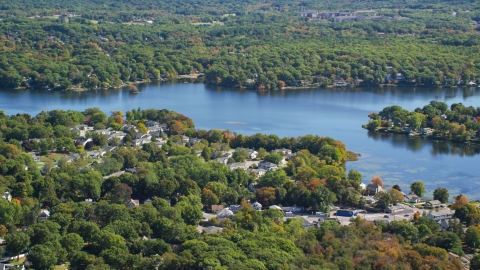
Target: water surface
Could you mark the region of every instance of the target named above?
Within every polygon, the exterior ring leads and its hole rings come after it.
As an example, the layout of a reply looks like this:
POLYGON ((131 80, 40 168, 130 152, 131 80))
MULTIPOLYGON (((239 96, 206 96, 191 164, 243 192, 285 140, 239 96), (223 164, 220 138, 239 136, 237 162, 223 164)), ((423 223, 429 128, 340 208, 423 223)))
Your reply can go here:
POLYGON ((333 137, 344 142, 349 150, 363 154, 358 162, 349 162, 346 168, 361 171, 366 183, 375 175, 380 176, 389 187, 399 184, 403 191, 408 191, 410 183, 417 180, 425 182, 429 197, 435 188, 440 186, 448 188, 451 195, 465 194, 470 198, 480 199, 480 176, 477 171, 480 164, 480 149, 466 145, 432 141, 418 138, 410 139, 402 135, 369 133, 360 126, 368 121, 367 115, 371 112, 377 112, 386 106, 397 104, 409 110, 424 106, 432 100, 443 101, 449 104, 460 102, 467 106, 480 107, 480 88, 433 88, 429 89, 396 87, 315 89, 288 90, 264 92, 208 87, 202 84, 156 84, 138 85, 141 94, 131 96, 126 89, 79 92, 65 92, 30 90, 0 90, 0 110, 5 110, 8 114, 27 113, 34 115, 43 110, 64 109, 83 110, 90 107, 98 107, 105 111, 157 108, 165 108, 177 111, 193 118, 197 128, 204 129, 229 129, 236 132, 250 135, 258 132, 283 136, 296 136, 308 134, 333 137))

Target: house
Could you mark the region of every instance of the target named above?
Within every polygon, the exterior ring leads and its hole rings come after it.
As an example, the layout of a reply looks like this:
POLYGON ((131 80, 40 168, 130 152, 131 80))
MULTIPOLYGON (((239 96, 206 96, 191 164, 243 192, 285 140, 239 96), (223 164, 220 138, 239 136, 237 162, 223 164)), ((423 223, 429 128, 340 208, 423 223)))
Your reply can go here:
POLYGON ((391 206, 387 207, 386 212, 389 213, 394 213, 399 210, 404 209, 405 209, 405 206, 401 205, 397 205, 395 206, 391 206))
POLYGON ((8 192, 4 192, 3 197, 2 195, 2 199, 10 201, 12 200, 12 197, 10 193, 8 192))
POLYGON ((136 130, 136 127, 134 125, 126 124, 122 126, 122 130, 125 132, 127 132, 131 130, 131 129, 136 130))
POLYGON ((116 146, 110 146, 106 145, 102 147, 102 151, 103 150, 106 152, 112 152, 117 150, 119 148, 116 146))
POLYGON ((139 205, 139 200, 137 200, 129 199, 131 200, 127 202, 127 208, 134 208, 139 206, 140 204, 139 205))
POLYGON ((230 205, 230 210, 235 213, 237 211, 242 207, 239 205, 230 205))
POLYGON ((292 156, 292 150, 284 148, 280 148, 282 149, 277 149, 273 150, 274 153, 279 154, 283 156, 287 159, 290 159, 292 156))
POLYGON ((447 209, 441 209, 443 210, 429 212, 427 215, 427 216, 436 220, 441 220, 448 219, 446 220, 453 218, 455 212, 453 210, 447 209))
POLYGON ((146 121, 145 124, 146 127, 149 128, 156 127, 160 127, 160 123, 155 121, 146 121))
POLYGON ((147 198, 147 199, 143 201, 143 204, 148 203, 152 203, 153 202, 151 198, 147 198))
POLYGON ((137 168, 135 167, 131 168, 129 168, 124 171, 126 172, 130 172, 128 173, 136 174, 137 172, 137 168))
POLYGON ((220 220, 226 219, 229 218, 227 219, 232 219, 234 215, 234 213, 228 208, 224 208, 224 209, 217 213, 217 214, 216 218, 220 220))
POLYGON ((208 227, 206 227, 202 229, 202 232, 206 234, 210 234, 224 231, 222 227, 210 226, 208 227))
POLYGON ((426 202, 425 205, 426 208, 431 208, 438 207, 442 206, 442 203, 438 200, 431 200, 433 201, 426 202))
POLYGON ((227 165, 229 158, 225 157, 222 157, 218 158, 212 160, 215 162, 217 162, 222 164, 227 165))
POLYGON ((122 143, 123 145, 123 141, 126 135, 126 133, 121 131, 114 131, 116 132, 112 132, 109 136, 108 140, 111 141, 114 139, 118 139, 121 145, 122 143))
POLYGON ((148 130, 147 131, 149 135, 157 137, 161 137, 163 134, 163 129, 160 127, 150 127, 146 129, 148 130))
POLYGON ((366 184, 362 183, 359 185, 359 188, 362 190, 366 190, 367 186, 366 184))
POLYGON ((431 128, 422 128, 421 127, 420 132, 424 134, 429 134, 433 133, 434 130, 431 128))
POLYGON ((38 217, 39 222, 46 220, 50 217, 50 211, 46 209, 42 209, 40 212, 39 219, 38 217))
POLYGON ((250 192, 255 192, 255 191, 257 187, 257 183, 250 183, 247 188, 250 192))
POLYGON ((268 162, 263 161, 258 164, 258 168, 268 171, 273 171, 279 168, 278 167, 276 164, 268 162))
POLYGON ((19 265, 7 264, 2 262, 1 264, 0 262, 0 270, 25 270, 25 266, 23 265, 19 265))
POLYGON ((246 150, 248 154, 248 158, 251 159, 255 159, 257 157, 258 153, 258 152, 253 149, 243 148, 237 148, 236 150, 237 152, 241 150, 242 149, 246 150))
POLYGON ((219 158, 224 157, 229 158, 233 157, 233 153, 232 153, 228 151, 220 151, 216 150, 212 152, 212 158, 219 158))
MULTIPOLYGON (((84 137, 86 136, 86 132, 90 130, 88 126, 86 125, 76 125, 76 126, 70 129, 70 131, 74 133, 78 136, 80 137, 84 137)), ((92 129, 93 131, 93 128, 92 129)))
POLYGON ((245 164, 241 163, 232 163, 227 165, 230 170, 234 170, 240 168, 244 170, 248 169, 247 168, 245 164))
POLYGON ((258 178, 266 174, 267 170, 263 169, 251 169, 250 172, 252 174, 256 177, 254 178, 258 178))
POLYGON ((304 218, 303 219, 303 223, 304 229, 308 229, 313 226, 314 226, 313 222, 311 222, 307 220, 304 218))
POLYGON ((374 195, 380 192, 384 192, 385 191, 380 185, 372 183, 370 183, 366 188, 370 195, 374 195))
POLYGON ((132 146, 143 146, 143 145, 151 142, 151 139, 146 138, 142 138, 140 139, 136 139, 132 141, 132 146))
MULTIPOLYGON (((65 157, 67 163, 69 163, 73 161, 76 161, 82 158, 82 156, 80 154, 76 153, 74 154, 73 154, 69 156, 65 157)), ((60 159, 59 162, 61 161, 60 159)))
POLYGON ((262 209, 262 205, 258 202, 254 202, 253 204, 252 202, 252 207, 254 210, 261 211, 262 209))
POLYGON ((419 203, 420 201, 420 197, 415 194, 408 194, 410 195, 406 195, 404 201, 406 202, 415 203, 419 203))
POLYGON ((190 145, 194 145, 201 142, 201 139, 197 138, 191 138, 189 141, 190 145))
POLYGON ((288 206, 290 207, 282 207, 282 210, 285 212, 291 212, 293 213, 298 212, 302 212, 304 211, 304 207, 292 206, 288 206))
POLYGON ((33 152, 29 152, 29 153, 35 162, 39 162, 40 161, 40 157, 36 155, 37 154, 33 152))
POLYGON ((222 205, 211 205, 211 209, 213 212, 217 212, 223 210, 224 208, 224 206, 222 205))
POLYGON ((371 205, 376 203, 378 201, 373 197, 375 196, 365 196, 364 198, 366 203, 371 205))
POLYGON ((182 135, 181 136, 182 142, 186 144, 187 143, 189 142, 190 138, 188 136, 182 135))
POLYGON ((102 149, 100 150, 95 150, 87 152, 87 155, 92 158, 96 159, 102 157, 106 152, 106 151, 102 149))
POLYGON ((101 129, 99 130, 95 130, 94 133, 105 135, 110 135, 112 133, 111 130, 107 129, 101 129))

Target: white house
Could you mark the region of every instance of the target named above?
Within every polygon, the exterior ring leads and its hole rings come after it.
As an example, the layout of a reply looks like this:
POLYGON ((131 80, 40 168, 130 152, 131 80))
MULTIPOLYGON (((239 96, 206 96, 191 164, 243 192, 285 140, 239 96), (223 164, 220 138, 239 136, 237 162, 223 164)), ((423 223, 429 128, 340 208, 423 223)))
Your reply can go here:
POLYGON ((380 192, 384 192, 385 191, 381 186, 377 184, 372 183, 370 184, 366 187, 370 195, 374 195, 380 192))
POLYGON ((219 158, 213 159, 214 162, 217 162, 222 164, 227 165, 228 161, 229 158, 225 157, 221 157, 219 158))
POLYGON ((252 208, 255 210, 261 211, 262 210, 262 206, 259 202, 256 202, 252 203, 252 208))
POLYGON ((227 165, 230 170, 234 170, 238 168, 240 168, 244 170, 248 169, 247 168, 245 164, 241 163, 232 163, 227 165))
POLYGON ((267 171, 263 169, 251 169, 250 172, 253 173, 256 178, 258 178, 266 174, 267 171))
POLYGON ((258 154, 258 152, 253 149, 243 148, 237 148, 236 150, 237 152, 241 150, 241 149, 245 149, 246 150, 248 154, 248 158, 251 159, 256 159, 256 158, 258 154))
POLYGON ((436 220, 450 219, 454 217, 453 216, 455 212, 449 209, 442 209, 444 210, 437 211, 433 211, 428 213, 427 216, 436 220))
POLYGON ((442 206, 442 203, 438 200, 432 200, 430 201, 425 203, 425 207, 430 208, 434 207, 438 207, 442 206))
POLYGON ((189 145, 194 145, 201 142, 201 139, 197 138, 190 138, 189 143, 191 144, 189 145))
POLYGON ((48 219, 50 215, 50 211, 46 209, 42 209, 40 212, 39 219, 38 217, 39 221, 40 222, 48 219))
POLYGON ((268 171, 273 171, 279 168, 278 167, 276 164, 268 162, 263 161, 258 164, 258 168, 268 171))
POLYGON ((226 219, 226 218, 231 219, 233 218, 234 214, 229 208, 224 208, 224 209, 217 213, 217 219, 221 220, 226 219))
POLYGON ((160 127, 160 123, 155 121, 147 121, 146 120, 145 125, 147 128, 156 127, 160 127))
POLYGON ((131 201, 127 202, 127 208, 132 208, 137 207, 141 204, 139 204, 139 200, 135 200, 131 199, 129 200, 131 201))
POLYGON ((419 203, 420 201, 420 197, 415 194, 408 194, 410 195, 406 195, 404 201, 406 202, 415 203, 419 203))
POLYGON ((2 195, 2 199, 10 201, 12 200, 12 197, 10 193, 8 192, 4 192, 3 197, 2 195))

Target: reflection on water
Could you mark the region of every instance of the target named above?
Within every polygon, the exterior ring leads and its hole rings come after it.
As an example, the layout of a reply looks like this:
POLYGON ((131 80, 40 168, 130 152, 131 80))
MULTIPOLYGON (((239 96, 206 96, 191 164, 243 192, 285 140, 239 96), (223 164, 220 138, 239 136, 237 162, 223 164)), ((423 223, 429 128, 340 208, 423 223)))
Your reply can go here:
POLYGON ((207 86, 189 79, 179 80, 177 84, 156 82, 137 86, 141 93, 137 95, 130 95, 127 89, 115 89, 80 92, 27 90, 0 90, 0 110, 5 110, 8 114, 25 113, 36 115, 42 110, 50 110, 57 109, 82 111, 91 107, 98 107, 107 113, 114 110, 126 111, 135 108, 165 108, 180 112, 194 119, 196 126, 202 129, 229 129, 234 132, 250 135, 259 132, 284 136, 298 136, 308 134, 332 137, 346 143, 347 149, 363 154, 357 162, 347 162, 347 169, 354 169, 362 172, 365 183, 375 175, 382 177, 387 185, 399 184, 402 189, 408 190, 411 183, 417 180, 424 181, 430 195, 437 186, 443 186, 450 190, 452 195, 462 192, 470 198, 480 199, 480 176, 474 171, 478 166, 480 147, 442 141, 431 141, 417 137, 413 138, 398 134, 385 134, 368 132, 360 127, 368 121, 368 113, 381 111, 385 106, 398 105, 409 110, 424 106, 432 100, 443 101, 448 103, 461 102, 466 106, 480 107, 480 88, 434 88, 392 87, 305 89, 287 89, 275 91, 256 91, 207 86), (467 172, 469 181, 462 181, 461 188, 457 183, 464 178, 467 172), (240 122, 245 123, 241 125, 231 125, 240 122))
POLYGON ((431 154, 435 156, 438 155, 446 155, 469 156, 474 156, 480 154, 480 146, 475 144, 461 143, 456 143, 447 141, 439 140, 430 140, 426 138, 418 137, 411 137, 411 138, 404 134, 397 134, 368 131, 367 133, 369 138, 373 139, 375 141, 380 141, 390 143, 393 147, 398 148, 404 148, 413 152, 417 152, 421 150, 425 147, 431 148, 431 154))

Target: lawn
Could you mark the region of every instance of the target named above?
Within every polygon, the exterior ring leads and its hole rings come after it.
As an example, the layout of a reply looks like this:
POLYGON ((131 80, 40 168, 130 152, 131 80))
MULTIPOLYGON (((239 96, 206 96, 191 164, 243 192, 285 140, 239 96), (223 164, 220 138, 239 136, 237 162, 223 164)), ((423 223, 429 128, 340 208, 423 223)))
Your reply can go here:
POLYGON ((54 267, 54 270, 67 270, 69 268, 70 264, 68 261, 67 263, 66 263, 63 265, 58 265, 54 267))
POLYGON ((40 157, 40 161, 42 162, 46 162, 51 161, 55 163, 59 161, 59 160, 67 155, 63 154, 55 153, 50 153, 50 154, 43 156, 40 157))
POLYGON ((9 264, 16 265, 22 265, 26 259, 26 257, 23 257, 19 258, 18 262, 15 256, 15 259, 9 262, 9 264))

